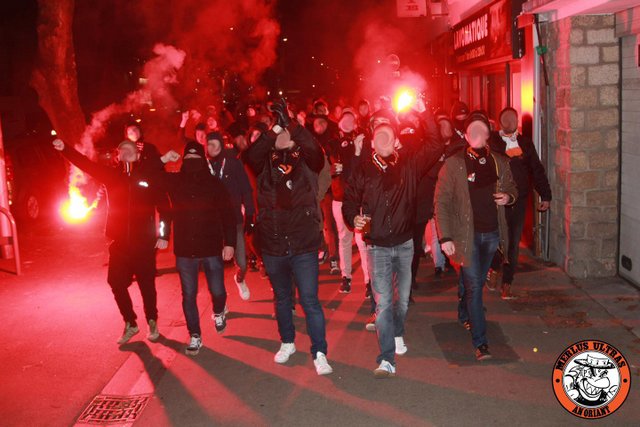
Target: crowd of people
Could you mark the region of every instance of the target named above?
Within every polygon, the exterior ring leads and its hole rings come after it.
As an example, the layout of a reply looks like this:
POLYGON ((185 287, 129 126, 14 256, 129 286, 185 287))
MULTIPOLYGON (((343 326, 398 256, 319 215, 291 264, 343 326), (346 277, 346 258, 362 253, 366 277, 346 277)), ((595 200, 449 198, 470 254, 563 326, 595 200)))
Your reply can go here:
POLYGON ((383 378, 396 375, 396 357, 409 351, 403 337, 420 260, 428 249, 433 260, 435 277, 459 273, 458 321, 469 331, 477 360, 490 358, 483 301, 483 286, 496 290, 495 272, 502 270, 501 298, 510 300, 529 193, 532 185, 541 199, 537 209, 548 210, 552 192, 532 141, 518 131, 518 111, 507 107, 499 114, 497 130, 483 110, 472 111, 462 102, 456 102, 449 112, 429 109, 419 97, 410 110, 397 114, 383 97, 372 107, 366 99, 358 102, 355 108, 337 105, 331 112, 325 100, 317 99, 306 109, 297 110, 283 99, 249 107, 238 117, 209 111, 205 118, 195 110, 183 112, 175 145, 182 148, 161 154, 155 146, 144 139, 139 123, 126 125, 125 138, 118 146, 118 166, 111 167, 95 163, 58 138, 53 144, 68 160, 106 186, 109 202, 106 233, 110 239, 108 281, 126 326, 118 344, 126 343, 140 331, 128 289, 135 277, 141 292, 151 342, 159 338, 155 264, 156 250, 166 249, 173 229, 173 247, 182 290, 182 304, 189 335, 185 353, 196 356, 203 344, 197 303, 198 275, 202 267, 213 303, 212 319, 217 333, 223 333, 227 323, 227 294, 224 277, 225 262, 235 262, 234 281, 242 301, 252 298, 246 272, 251 269, 270 281, 274 297, 274 313, 281 342, 273 361, 285 364, 296 350, 293 315, 297 301, 304 313, 315 369, 319 375, 330 374, 324 312, 318 297, 319 265, 328 262, 330 274, 341 276, 338 292, 349 293, 356 289, 371 301, 371 315, 365 329, 376 332, 380 350, 373 375, 383 378), (360 255, 363 283, 353 283, 353 242, 360 255), (165 171, 165 163, 181 161, 179 173, 165 171))

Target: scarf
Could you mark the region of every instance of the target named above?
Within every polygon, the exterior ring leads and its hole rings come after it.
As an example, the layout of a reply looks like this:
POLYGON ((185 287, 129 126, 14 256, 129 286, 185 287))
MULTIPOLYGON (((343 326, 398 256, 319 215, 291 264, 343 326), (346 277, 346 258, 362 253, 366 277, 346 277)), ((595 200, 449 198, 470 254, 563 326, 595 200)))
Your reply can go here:
POLYGON ((522 156, 523 152, 518 142, 518 132, 516 131, 510 135, 506 135, 501 129, 499 134, 502 139, 506 145, 505 150, 505 154, 510 158, 522 156))
POLYGON ((388 190, 400 183, 400 167, 398 167, 399 154, 394 151, 392 155, 386 158, 379 155, 374 151, 372 155, 372 162, 382 174, 382 185, 384 190, 388 190))
POLYGON ((488 146, 481 149, 474 149, 469 146, 467 146, 465 158, 465 162, 468 175, 468 181, 470 186, 474 186, 478 188, 493 184, 498 181, 495 165, 488 146))

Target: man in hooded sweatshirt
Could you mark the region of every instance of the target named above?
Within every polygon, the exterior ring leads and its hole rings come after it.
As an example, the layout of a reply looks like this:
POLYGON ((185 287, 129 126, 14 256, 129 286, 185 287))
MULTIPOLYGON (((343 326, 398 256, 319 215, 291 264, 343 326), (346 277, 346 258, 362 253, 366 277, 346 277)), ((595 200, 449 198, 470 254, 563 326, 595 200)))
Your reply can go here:
MULTIPOLYGON (((183 309, 190 337, 190 341, 185 351, 189 355, 197 355, 202 345, 202 338, 197 301, 199 267, 203 267, 213 305, 213 318, 216 331, 221 334, 226 329, 226 305, 227 295, 224 283, 224 262, 233 258, 236 241, 236 223, 230 196, 222 182, 210 173, 203 146, 197 142, 191 141, 185 144, 183 162, 179 173, 164 173, 164 185, 172 200, 171 218, 173 222, 174 238, 174 251, 182 289, 183 309)), ((162 158, 174 162, 180 156, 171 150, 162 158)))
POLYGON ((135 277, 141 292, 146 317, 149 328, 148 339, 153 342, 159 338, 158 326, 157 295, 155 286, 156 266, 155 249, 166 249, 168 245, 168 225, 167 212, 169 208, 169 201, 165 193, 155 185, 150 169, 158 169, 151 159, 145 165, 141 161, 142 151, 130 140, 123 141, 118 147, 118 168, 112 168, 93 162, 72 147, 68 146, 60 139, 56 139, 53 143, 55 149, 59 151, 72 163, 106 186, 109 202, 106 229, 106 236, 112 239, 109 249, 108 281, 125 324, 124 332, 118 341, 120 345, 124 344, 139 332, 136 316, 128 289, 135 277), (156 230, 155 215, 156 209, 160 215, 159 229, 156 230))

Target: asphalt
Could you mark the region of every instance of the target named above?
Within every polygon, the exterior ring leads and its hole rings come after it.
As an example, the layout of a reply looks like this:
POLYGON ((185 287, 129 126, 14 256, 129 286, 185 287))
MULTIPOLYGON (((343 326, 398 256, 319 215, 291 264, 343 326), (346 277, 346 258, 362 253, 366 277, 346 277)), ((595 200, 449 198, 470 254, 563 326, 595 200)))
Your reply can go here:
MULTIPOLYGON (((408 316, 405 339, 409 352, 397 359, 397 378, 377 381, 372 375, 378 350, 375 333, 364 331, 370 302, 363 300, 364 288, 359 268, 355 268, 353 293, 345 295, 338 292, 340 277, 328 275, 328 265, 321 266, 320 297, 327 320, 328 357, 335 373, 318 378, 313 367, 304 320, 298 307, 296 319, 298 351, 285 366, 272 362, 279 344, 269 283, 251 272, 246 280, 251 289, 251 301, 241 301, 233 283, 231 267, 225 272, 230 311, 226 333, 218 336, 211 321, 211 303, 202 276, 199 298, 205 348, 194 358, 183 353, 188 336, 182 312, 178 277, 173 268, 173 257, 169 251, 158 255, 159 324, 162 337, 156 344, 145 340, 145 329, 128 344, 118 347, 115 343, 123 326, 106 281, 107 248, 99 213, 89 224, 70 226, 60 224, 21 229, 21 240, 24 271, 21 277, 0 271, 0 344, 0 424, 7 426, 73 426, 95 395, 151 396, 135 422, 135 426, 285 425, 306 426, 353 426, 404 425, 464 426, 595 425, 640 426, 640 291, 620 279, 573 282, 558 268, 523 256, 514 287, 520 299, 503 302, 496 293, 485 290, 489 340, 494 359, 482 363, 475 360, 469 334, 456 321, 456 279, 452 275, 436 280, 431 262, 425 258, 421 265, 415 299, 408 316), (617 347, 631 363, 631 393, 621 409, 602 420, 584 421, 563 410, 552 393, 551 371, 555 360, 567 346, 585 339, 600 339, 617 347)), ((131 289, 136 311, 142 316, 141 300, 134 284, 131 289)), ((3 259, 0 268, 10 267, 3 259)))

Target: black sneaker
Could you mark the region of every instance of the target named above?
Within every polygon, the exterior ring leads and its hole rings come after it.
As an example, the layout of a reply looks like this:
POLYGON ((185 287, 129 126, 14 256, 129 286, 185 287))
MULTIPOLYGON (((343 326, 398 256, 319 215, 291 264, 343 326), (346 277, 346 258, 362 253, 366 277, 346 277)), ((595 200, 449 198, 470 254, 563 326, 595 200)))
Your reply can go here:
POLYGON ((336 275, 340 273, 340 269, 337 260, 331 260, 330 263, 330 274, 332 275, 336 275))
POLYGON ((435 277, 440 279, 443 273, 443 269, 440 267, 436 267, 434 273, 435 277))
POLYGON ((372 291, 371 284, 372 283, 368 282, 366 284, 365 294, 365 298, 366 300, 370 300, 372 297, 372 291))
POLYGON ((351 292, 351 278, 343 277, 342 280, 342 284, 339 290, 340 293, 344 293, 347 294, 351 292))
POLYGON ((476 359, 479 361, 488 359, 492 358, 492 354, 490 352, 488 348, 488 345, 484 344, 483 344, 476 349, 476 359))
POLYGON ((214 325, 215 323, 215 328, 218 334, 222 334, 225 330, 227 325, 225 312, 223 310, 223 313, 213 315, 214 325))

